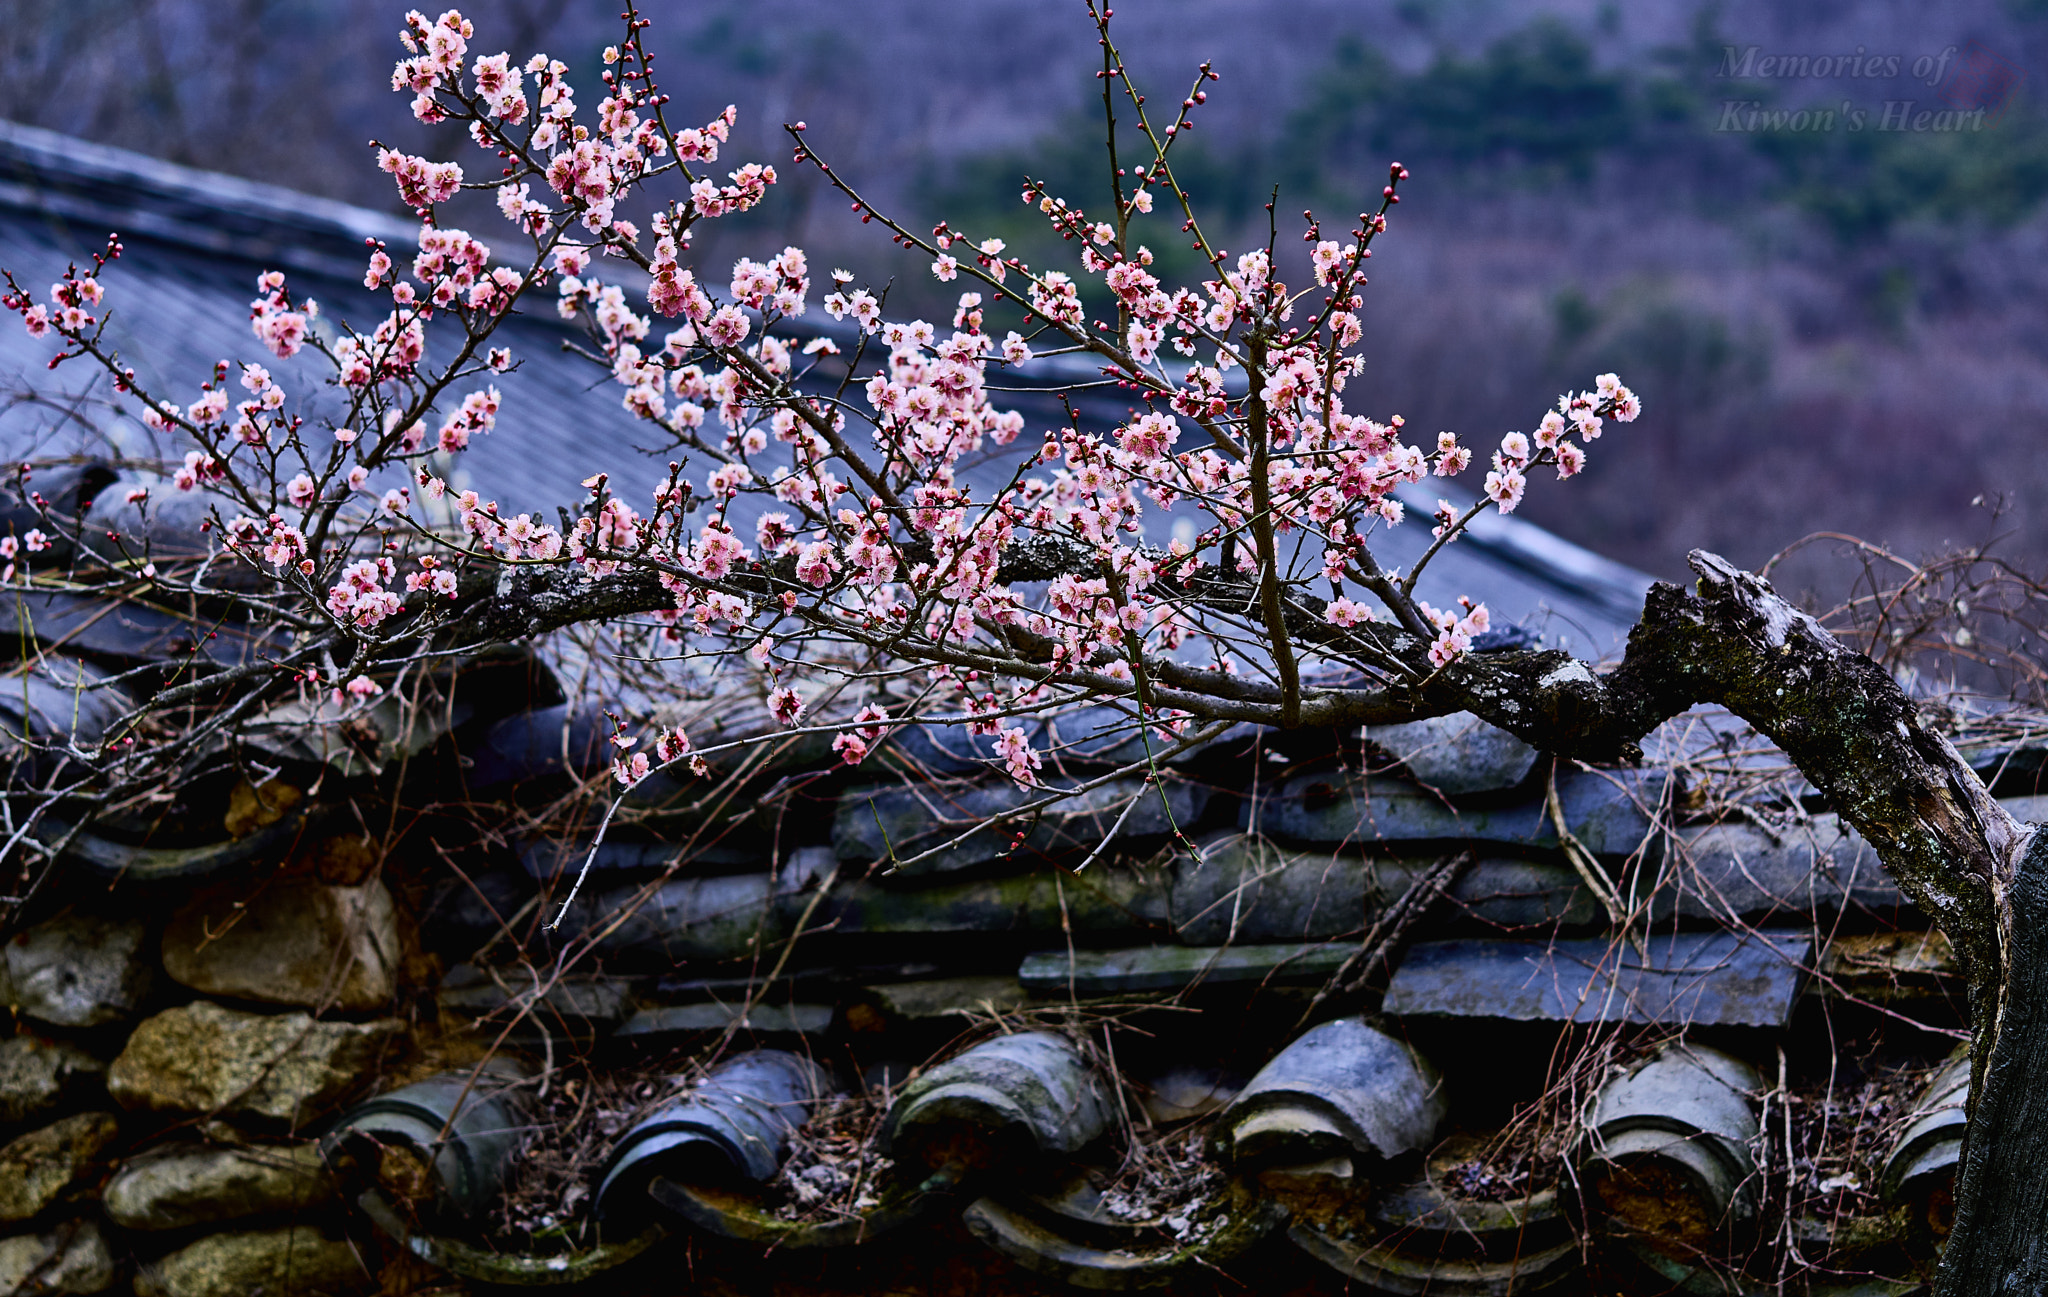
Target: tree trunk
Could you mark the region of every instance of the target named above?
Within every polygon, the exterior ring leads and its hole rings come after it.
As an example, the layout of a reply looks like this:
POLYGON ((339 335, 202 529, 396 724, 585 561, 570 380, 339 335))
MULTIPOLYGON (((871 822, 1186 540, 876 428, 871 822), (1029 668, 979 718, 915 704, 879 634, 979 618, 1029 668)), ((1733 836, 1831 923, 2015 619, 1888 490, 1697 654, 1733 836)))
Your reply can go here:
POLYGON ((2033 1295, 2048 1292, 2048 1090, 2039 1079, 2048 1075, 2048 833, 2035 833, 2004 896, 2010 934, 1994 1019, 1988 1024, 1979 1018, 1974 1045, 1970 1116, 1956 1182, 1957 1214, 1936 1288, 1937 1297, 1989 1294, 2033 1295))
POLYGON ((1936 1289, 1938 1297, 2048 1293, 2048 1092, 2036 1079, 2048 1075, 2048 837, 2011 819, 1945 737, 1925 725, 1913 700, 1876 664, 1845 646, 1773 592, 1767 582, 1697 550, 1690 560, 1700 579, 1696 595, 1662 584, 1653 589, 1622 666, 1583 695, 1567 726, 1577 745, 1596 752, 1627 748, 1660 720, 1697 701, 1723 704, 1778 744, 1873 847, 1906 894, 1947 934, 1967 968, 1973 1021, 1971 1110, 1957 1186, 1957 1217, 1936 1289))

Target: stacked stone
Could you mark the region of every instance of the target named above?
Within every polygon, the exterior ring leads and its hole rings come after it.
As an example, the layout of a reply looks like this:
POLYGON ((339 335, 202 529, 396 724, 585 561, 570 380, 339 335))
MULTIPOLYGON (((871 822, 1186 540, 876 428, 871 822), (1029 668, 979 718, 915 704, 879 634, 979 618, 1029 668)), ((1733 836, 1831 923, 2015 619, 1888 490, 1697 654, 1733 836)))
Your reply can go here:
POLYGON ((0 1294, 108 1292, 129 1281, 139 1297, 209 1297, 260 1292, 352 1292, 376 1285, 307 1131, 386 1071, 404 1052, 407 1032, 392 1016, 401 939, 391 896, 375 879, 344 887, 289 874, 172 898, 167 921, 79 904, 20 932, 5 946, 0 991, 17 1016, 17 1034, 0 1043, 0 1113, 9 1136, 0 1160, 0 1294))

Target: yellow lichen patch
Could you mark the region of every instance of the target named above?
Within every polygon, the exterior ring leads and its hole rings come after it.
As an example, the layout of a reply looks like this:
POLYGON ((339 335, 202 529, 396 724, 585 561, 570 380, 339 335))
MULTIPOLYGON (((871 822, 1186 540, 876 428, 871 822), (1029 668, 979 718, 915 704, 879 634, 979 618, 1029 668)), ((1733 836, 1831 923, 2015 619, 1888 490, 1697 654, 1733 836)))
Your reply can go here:
POLYGON ((237 838, 245 837, 282 819, 304 796, 302 790, 278 780, 267 781, 259 788, 244 779, 231 790, 223 826, 231 836, 237 838))

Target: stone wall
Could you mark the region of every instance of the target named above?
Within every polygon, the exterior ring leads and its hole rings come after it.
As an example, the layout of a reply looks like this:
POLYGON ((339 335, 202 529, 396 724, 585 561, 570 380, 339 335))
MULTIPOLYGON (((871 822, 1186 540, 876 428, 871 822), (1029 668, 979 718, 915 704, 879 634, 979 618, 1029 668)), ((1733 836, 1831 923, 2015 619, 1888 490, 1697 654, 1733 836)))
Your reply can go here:
MULTIPOLYGON (((1630 1274, 1702 1291, 1779 1257, 1766 1233, 1827 1226, 1808 1258, 1912 1281, 1940 1245, 1940 1156, 1886 1191, 1835 1188, 1836 1215, 1772 1223, 1702 1179, 1672 1191, 1700 1216, 1682 1249, 1645 1245, 1642 1184, 1680 1164, 1553 1100, 1562 1045, 1608 1049, 1579 1097, 1637 1074, 1674 1037, 1727 1056, 1736 1134, 1699 1127, 1773 1175, 1757 1126, 1835 1057, 1816 1022, 1884 1050, 1894 1092, 1933 1076, 1960 1021, 1945 956, 1851 832, 1797 794, 1702 824, 1710 766, 1561 771, 1505 736, 1459 718, 1370 736, 1235 734, 1144 779, 1107 783, 1057 813, 1008 819, 1026 799, 947 733, 909 730, 852 772, 814 750, 788 751, 715 806, 686 784, 642 788, 593 856, 582 781, 603 778, 598 725, 526 665, 494 664, 372 734, 279 727, 272 776, 255 785, 247 758, 203 770, 157 818, 125 813, 79 836, 4 948, 0 986, 16 1024, 0 1056, 0 1293, 441 1293, 579 1280, 591 1291, 1064 1291, 1068 1286, 1327 1291, 1522 1291, 1630 1274), (1356 960, 1407 906, 1416 914, 1378 969, 1356 960), (1555 1178, 1569 1165, 1610 1189, 1569 1204, 1555 1178), (799 1066, 801 1085, 766 1099, 744 1078, 799 1066), (1049 1041, 1021 1063, 989 1043, 1049 1041), (1540 1112, 1555 1128, 1526 1140, 1516 1124, 1540 1112)), ((1061 779, 1088 780, 1129 755, 1081 722, 1046 739, 1061 779)), ((2039 754, 1984 752, 2021 818, 2045 818, 2030 786, 2039 754)), ((1875 1185, 1892 1142, 1861 1148, 1857 1185, 1875 1185)), ((759 708, 723 710, 736 735, 759 708)))

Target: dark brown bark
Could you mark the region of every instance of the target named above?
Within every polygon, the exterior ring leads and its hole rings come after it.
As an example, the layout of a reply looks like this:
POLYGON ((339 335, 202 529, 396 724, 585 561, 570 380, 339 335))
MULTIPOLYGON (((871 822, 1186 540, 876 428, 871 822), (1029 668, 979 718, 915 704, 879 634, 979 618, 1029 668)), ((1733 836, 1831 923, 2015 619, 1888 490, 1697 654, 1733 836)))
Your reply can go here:
MULTIPOLYGON (((1875 849, 1901 887, 1949 937, 1968 969, 1974 1025, 1972 1107, 1958 1187, 1958 1215, 1936 1291, 1939 1297, 2048 1292, 2048 1094, 2038 1081, 2048 1070, 2048 836, 2015 822, 1891 676, 1776 595, 1766 582, 1708 553, 1693 553, 1698 593, 1655 586, 1620 669, 1570 695, 1573 713, 1551 717, 1559 737, 1573 739, 1591 756, 1627 751, 1657 721, 1695 702, 1721 703, 1777 743, 1875 849)), ((1509 695, 1504 719, 1521 719, 1509 695)), ((1566 694, 1537 694, 1553 708, 1566 694)))
POLYGON ((1604 714, 1620 725, 1591 725, 1580 732, 1594 751, 1641 730, 1642 722, 1698 702, 1722 704, 1776 742, 1871 844, 1907 894, 1946 932, 1970 968, 1973 990, 1981 995, 1996 987, 2003 962, 2001 898, 2028 834, 1993 798, 1948 740, 1924 721, 1915 702, 1882 670, 1780 598, 1761 580, 1710 554, 1695 552, 1691 561, 1700 578, 1696 595, 1662 585, 1654 588, 1621 667, 1601 683, 1611 696, 1604 714))
POLYGON ((1972 1107, 1956 1182, 1957 1214, 1936 1288, 1938 1297, 2048 1293, 2048 1173, 2048 1090, 2040 1079, 2048 1074, 2048 834, 2036 834, 2005 894, 2012 935, 1994 1021, 1988 1031, 1980 1018, 1973 1070, 1972 1107))

